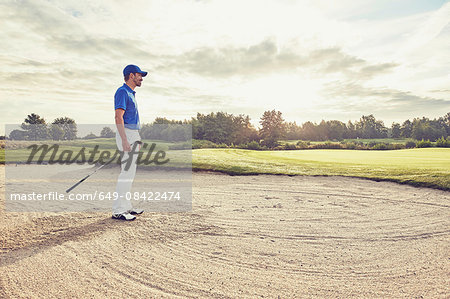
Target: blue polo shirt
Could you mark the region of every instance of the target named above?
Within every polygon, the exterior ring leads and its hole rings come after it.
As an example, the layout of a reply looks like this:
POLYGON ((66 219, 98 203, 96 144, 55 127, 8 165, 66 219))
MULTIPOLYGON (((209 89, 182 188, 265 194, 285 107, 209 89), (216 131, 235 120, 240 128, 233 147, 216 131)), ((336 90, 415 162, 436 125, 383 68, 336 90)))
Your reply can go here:
POLYGON ((114 97, 115 101, 115 109, 121 109, 125 110, 123 117, 125 126, 125 128, 137 130, 141 129, 140 128, 140 123, 138 110, 137 103, 135 99, 135 92, 129 86, 124 83, 123 86, 119 87, 116 92, 114 97))

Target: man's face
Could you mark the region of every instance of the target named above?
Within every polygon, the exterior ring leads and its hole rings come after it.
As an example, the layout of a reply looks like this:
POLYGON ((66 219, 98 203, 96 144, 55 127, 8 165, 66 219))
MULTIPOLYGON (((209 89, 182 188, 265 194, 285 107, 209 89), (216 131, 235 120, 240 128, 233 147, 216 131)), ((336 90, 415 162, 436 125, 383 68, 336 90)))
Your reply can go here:
POLYGON ((133 82, 135 85, 140 87, 143 80, 142 75, 139 73, 135 73, 131 75, 133 77, 131 77, 133 81, 133 82))

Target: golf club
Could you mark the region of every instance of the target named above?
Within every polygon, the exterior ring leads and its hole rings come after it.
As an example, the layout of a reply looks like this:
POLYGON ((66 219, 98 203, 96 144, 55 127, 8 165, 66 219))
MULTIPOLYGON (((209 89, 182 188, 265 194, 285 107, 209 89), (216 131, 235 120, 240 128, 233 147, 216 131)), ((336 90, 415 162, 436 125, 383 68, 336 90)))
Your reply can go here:
MULTIPOLYGON (((83 178, 71 187, 66 190, 66 193, 68 193, 79 185, 92 175, 95 174, 95 173, 106 165, 110 164, 112 161, 116 159, 115 155, 114 157, 96 169, 94 171, 83 178)), ((136 141, 129 146, 131 146, 136 143, 137 144, 142 144, 142 142, 140 141, 136 141)), ((133 148, 132 151, 134 150, 133 148)))

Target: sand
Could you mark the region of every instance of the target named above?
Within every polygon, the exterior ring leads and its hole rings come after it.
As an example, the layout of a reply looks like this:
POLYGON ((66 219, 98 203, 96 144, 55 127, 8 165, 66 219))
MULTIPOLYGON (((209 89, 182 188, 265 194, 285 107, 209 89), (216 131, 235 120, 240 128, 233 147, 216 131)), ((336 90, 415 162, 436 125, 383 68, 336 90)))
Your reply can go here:
MULTIPOLYGON (((133 222, 123 222, 111 219, 108 212, 86 213, 15 213, 2 211, 0 215, 0 298, 58 298, 81 297, 85 298, 136 297, 208 298, 367 297, 443 298, 450 296, 450 192, 414 187, 392 183, 340 177, 272 176, 233 176, 203 172, 193 174, 193 208, 191 212, 169 213, 145 213, 133 222)), ((1 203, 4 204, 4 166, 0 178, 1 203)), ((107 169, 99 172, 99 176, 111 176, 115 170, 107 169)))

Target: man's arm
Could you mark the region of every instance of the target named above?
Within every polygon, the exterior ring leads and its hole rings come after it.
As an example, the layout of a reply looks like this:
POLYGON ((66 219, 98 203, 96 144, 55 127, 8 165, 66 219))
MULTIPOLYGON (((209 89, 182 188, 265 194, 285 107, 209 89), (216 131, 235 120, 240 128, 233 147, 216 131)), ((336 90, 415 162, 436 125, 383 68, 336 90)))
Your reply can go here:
POLYGON ((124 123, 123 116, 125 112, 125 110, 121 109, 116 109, 115 112, 115 123, 117 127, 119 135, 120 135, 122 141, 123 151, 128 152, 132 151, 129 143, 127 139, 124 127, 124 123))

